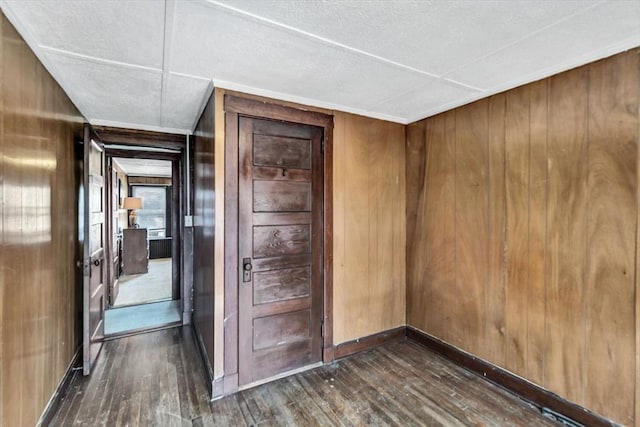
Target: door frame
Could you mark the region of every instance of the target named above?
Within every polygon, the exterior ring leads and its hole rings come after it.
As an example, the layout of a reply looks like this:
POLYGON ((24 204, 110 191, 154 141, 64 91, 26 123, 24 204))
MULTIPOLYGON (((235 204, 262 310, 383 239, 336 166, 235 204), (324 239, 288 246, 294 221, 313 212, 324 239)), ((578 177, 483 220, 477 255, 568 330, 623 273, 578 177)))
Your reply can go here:
MULTIPOLYGON (((172 201, 174 212, 174 220, 172 226, 172 283, 177 284, 181 302, 182 318, 183 323, 190 323, 190 317, 185 315, 191 308, 189 289, 191 285, 183 280, 183 264, 184 250, 183 246, 184 224, 184 218, 187 200, 185 179, 186 167, 187 140, 186 135, 164 133, 151 131, 117 128, 106 126, 92 126, 92 129, 105 145, 126 146, 121 148, 105 147, 106 158, 117 157, 132 157, 172 161, 172 185, 175 189, 172 193, 172 201), (149 151, 144 148, 161 149, 165 151, 149 151)), ((108 254, 112 258, 111 242, 107 242, 108 254)), ((110 182, 111 175, 107 174, 110 182)))
POLYGON ((90 374, 100 354, 104 337, 104 314, 106 307, 106 300, 108 284, 107 263, 108 259, 107 252, 108 248, 105 244, 106 224, 106 203, 107 177, 106 158, 104 148, 104 143, 101 139, 92 129, 90 125, 85 123, 83 131, 83 213, 83 269, 82 296, 83 300, 82 309, 82 322, 83 328, 82 343, 83 363, 82 367, 84 377, 90 374), (102 257, 95 260, 101 263, 102 298, 100 320, 97 327, 92 330, 91 317, 91 279, 92 259, 94 255, 91 248, 91 228, 93 221, 91 190, 92 179, 91 160, 91 145, 101 153, 102 190, 100 203, 102 207, 102 228, 100 238, 102 242, 102 257), (95 356, 91 353, 96 346, 95 356))
POLYGON ((331 363, 334 359, 333 334, 333 142, 333 116, 318 112, 304 110, 226 94, 224 98, 225 124, 225 203, 224 248, 225 252, 224 273, 224 316, 225 320, 224 335, 224 383, 222 387, 213 390, 214 397, 236 391, 239 386, 239 301, 238 297, 239 285, 239 222, 238 172, 239 168, 239 117, 248 117, 315 126, 323 129, 323 230, 323 312, 322 363, 331 363))
MULTIPOLYGON (((113 158, 125 158, 150 159, 170 161, 172 165, 172 175, 171 179, 172 191, 172 198, 171 202, 173 220, 171 226, 172 242, 172 300, 178 299, 183 300, 183 291, 181 288, 181 279, 182 239, 182 219, 183 213, 181 199, 182 201, 182 192, 181 159, 182 155, 176 153, 152 152, 139 150, 115 149, 106 147, 105 152, 108 160, 108 164, 112 164, 113 158)), ((110 240, 107 244, 109 257, 113 258, 113 248, 110 240)), ((111 281, 113 272, 109 270, 109 281, 111 281)), ((133 184, 129 184, 129 189, 132 185, 133 184)))

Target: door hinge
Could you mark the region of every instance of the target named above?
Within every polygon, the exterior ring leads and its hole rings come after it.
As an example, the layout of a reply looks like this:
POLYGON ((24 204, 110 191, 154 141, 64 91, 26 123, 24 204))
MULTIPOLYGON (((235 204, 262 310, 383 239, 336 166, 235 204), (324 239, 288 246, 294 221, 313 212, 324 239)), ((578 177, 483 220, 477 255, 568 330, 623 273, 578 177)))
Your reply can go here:
POLYGON ((323 319, 321 322, 321 337, 324 338, 325 336, 325 323, 323 319))
POLYGON ((325 150, 325 141, 326 140, 322 139, 321 144, 321 153, 324 154, 325 150))

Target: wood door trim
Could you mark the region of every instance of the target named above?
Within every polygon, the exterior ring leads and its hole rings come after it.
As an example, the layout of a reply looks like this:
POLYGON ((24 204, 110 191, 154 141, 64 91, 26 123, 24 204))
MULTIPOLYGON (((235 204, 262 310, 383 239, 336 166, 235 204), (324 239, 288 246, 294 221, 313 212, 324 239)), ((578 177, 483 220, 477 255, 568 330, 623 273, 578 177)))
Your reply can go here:
POLYGON ((324 329, 322 356, 322 362, 327 363, 334 361, 333 334, 333 152, 333 116, 230 95, 224 95, 225 125, 225 241, 224 318, 226 319, 224 333, 224 373, 225 381, 224 394, 238 390, 238 347, 239 343, 238 294, 239 285, 238 276, 238 216, 239 210, 238 201, 238 137, 240 116, 316 126, 323 129, 323 138, 324 156, 323 163, 324 199, 323 225, 324 229, 323 250, 323 309, 324 329))
POLYGON ((186 136, 182 134, 170 134, 158 132, 119 128, 104 126, 92 126, 93 130, 105 144, 131 145, 136 146, 162 148, 166 149, 183 150, 186 146, 186 136))
MULTIPOLYGON (((163 148, 172 148, 182 150, 178 152, 158 152, 134 149, 130 150, 109 148, 105 147, 104 151, 106 158, 111 159, 118 157, 161 160, 171 161, 171 176, 172 196, 170 201, 172 210, 171 235, 171 299, 182 301, 181 310, 184 314, 185 300, 184 290, 182 284, 182 249, 184 208, 181 203, 184 197, 184 167, 186 144, 179 141, 185 136, 150 132, 111 128, 100 128, 100 134, 93 132, 97 135, 108 135, 110 142, 117 142, 121 144, 135 146, 166 146, 163 148), (141 140, 134 137, 127 141, 119 141, 120 135, 139 135, 144 135, 141 140)), ((107 244, 111 252, 111 244, 109 240, 107 244)), ((111 180, 110 174, 107 179, 111 180)))

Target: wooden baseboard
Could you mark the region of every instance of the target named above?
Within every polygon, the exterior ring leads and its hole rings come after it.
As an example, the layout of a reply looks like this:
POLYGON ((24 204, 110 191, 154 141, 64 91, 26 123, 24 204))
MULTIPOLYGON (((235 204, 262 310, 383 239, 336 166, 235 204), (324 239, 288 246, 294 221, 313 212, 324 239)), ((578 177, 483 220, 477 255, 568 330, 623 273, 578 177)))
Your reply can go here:
POLYGON ((202 340, 201 335, 194 321, 191 325, 193 334, 202 363, 203 369, 204 374, 207 379, 208 389, 210 400, 216 395, 214 394, 217 390, 219 388, 215 381, 214 377, 213 370, 208 360, 204 344, 202 340))
POLYGON ((77 376, 81 374, 81 369, 75 369, 80 366, 82 348, 80 346, 76 351, 65 373, 40 417, 36 425, 38 427, 46 427, 50 425, 61 406, 63 401, 77 376))
POLYGON ((406 326, 402 326, 396 328, 384 331, 350 341, 342 343, 334 347, 335 351, 334 352, 335 359, 339 359, 359 352, 371 349, 384 344, 405 339, 406 335, 406 326))
POLYGON ((592 412, 577 404, 569 401, 545 389, 484 360, 480 359, 430 335, 408 325, 406 333, 407 338, 421 344, 449 360, 508 390, 529 402, 548 415, 568 419, 586 426, 603 427, 614 427, 618 425, 612 421, 592 412))

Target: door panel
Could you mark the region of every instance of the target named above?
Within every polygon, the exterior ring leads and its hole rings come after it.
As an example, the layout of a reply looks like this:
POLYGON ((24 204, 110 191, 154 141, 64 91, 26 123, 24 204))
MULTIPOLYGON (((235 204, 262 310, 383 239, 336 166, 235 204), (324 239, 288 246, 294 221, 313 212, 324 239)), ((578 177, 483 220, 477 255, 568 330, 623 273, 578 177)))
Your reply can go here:
POLYGON ((302 225, 253 226, 253 258, 271 257, 279 255, 290 255, 304 253, 309 253, 311 248, 311 224, 306 224, 302 225))
POLYGON ((323 231, 322 128, 241 117, 239 121, 239 256, 241 263, 239 277, 239 383, 243 385, 270 377, 321 360, 323 289, 323 231), (251 271, 244 271, 244 264, 250 264, 251 271))
POLYGON ((104 322, 106 269, 104 243, 105 235, 105 163, 105 157, 102 145, 92 133, 88 125, 85 125, 84 136, 84 234, 85 238, 84 245, 83 315, 83 374, 88 375, 101 349, 104 333, 104 322))
POLYGON ((280 136, 262 135, 254 135, 254 144, 253 148, 254 154, 254 166, 263 166, 282 167, 296 169, 311 169, 311 160, 312 156, 310 140, 306 139, 292 138, 288 138, 280 136))
POLYGON ((109 305, 114 305, 119 292, 119 273, 120 267, 118 233, 118 219, 119 197, 117 171, 111 170, 110 204, 111 216, 107 227, 109 236, 110 261, 108 274, 109 290, 109 305))
POLYGON ((255 305, 308 296, 310 292, 311 274, 311 269, 308 265, 308 267, 281 269, 254 273, 254 303, 255 305))
POLYGON ((286 212, 311 211, 311 184, 308 182, 297 182, 254 180, 254 212, 286 212))

